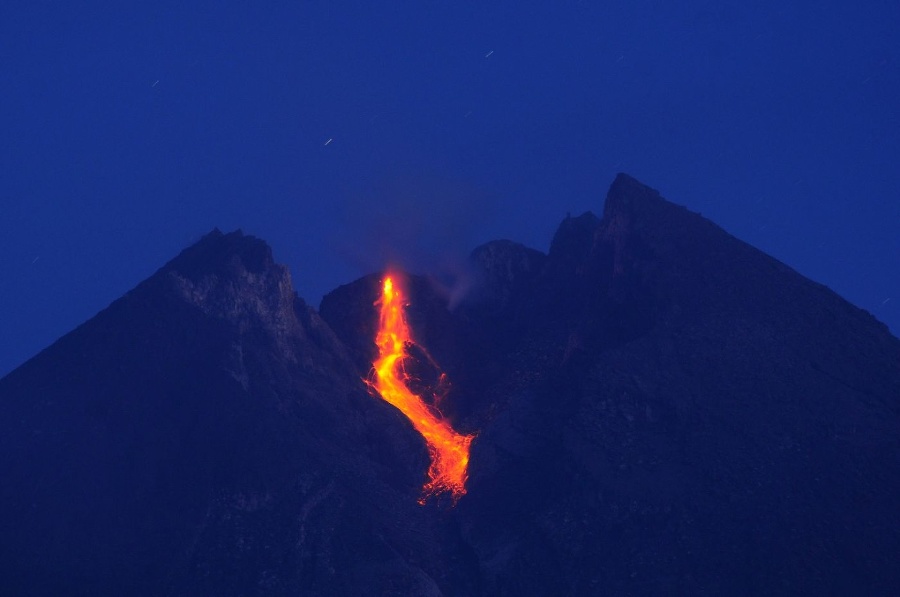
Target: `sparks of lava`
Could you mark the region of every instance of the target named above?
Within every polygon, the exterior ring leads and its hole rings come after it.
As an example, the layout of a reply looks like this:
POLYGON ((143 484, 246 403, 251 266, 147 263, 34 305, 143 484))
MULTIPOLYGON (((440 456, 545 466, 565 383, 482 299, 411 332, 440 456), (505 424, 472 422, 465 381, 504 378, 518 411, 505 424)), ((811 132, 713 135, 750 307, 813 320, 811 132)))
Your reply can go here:
POLYGON ((469 448, 474 435, 457 434, 437 408, 426 403, 408 388, 409 377, 406 372, 405 361, 409 357, 408 348, 414 344, 404 310, 406 303, 402 290, 397 282, 398 274, 390 274, 383 281, 382 297, 374 304, 380 307, 379 328, 375 339, 379 353, 378 359, 373 363, 374 371, 368 383, 386 401, 401 411, 425 439, 431 460, 428 472, 429 480, 423 487, 422 505, 428 497, 447 491, 451 492, 454 504, 466 491, 467 469, 469 458, 469 448))

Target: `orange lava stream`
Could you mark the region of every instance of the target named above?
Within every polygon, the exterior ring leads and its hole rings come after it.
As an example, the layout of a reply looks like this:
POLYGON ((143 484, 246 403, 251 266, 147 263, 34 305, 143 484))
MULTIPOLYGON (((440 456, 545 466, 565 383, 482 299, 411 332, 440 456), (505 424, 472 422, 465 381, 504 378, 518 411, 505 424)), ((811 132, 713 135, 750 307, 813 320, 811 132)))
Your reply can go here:
POLYGON ((391 275, 384 278, 382 296, 376 303, 380 308, 379 328, 375 339, 379 352, 379 358, 373 363, 374 371, 373 379, 369 383, 386 401, 397 408, 410 420, 414 427, 425 439, 431 458, 431 463, 428 471, 429 481, 424 485, 421 503, 428 497, 446 491, 451 492, 454 503, 466 492, 467 468, 469 460, 469 448, 474 436, 457 434, 435 407, 427 404, 408 388, 404 362, 408 357, 407 347, 413 344, 410 328, 404 314, 405 301, 402 291, 395 283, 391 275))

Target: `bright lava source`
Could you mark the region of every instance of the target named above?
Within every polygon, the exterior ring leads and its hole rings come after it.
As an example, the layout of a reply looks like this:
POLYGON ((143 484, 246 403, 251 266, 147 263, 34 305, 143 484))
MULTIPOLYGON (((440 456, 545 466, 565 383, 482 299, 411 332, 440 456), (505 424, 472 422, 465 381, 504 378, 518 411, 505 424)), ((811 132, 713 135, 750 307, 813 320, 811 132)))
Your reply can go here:
POLYGON ((408 348, 414 344, 404 310, 406 303, 402 290, 396 282, 397 274, 385 276, 381 298, 375 304, 380 306, 379 326, 375 341, 379 352, 379 358, 373 363, 374 369, 369 385, 387 402, 399 409, 409 420, 426 441, 431 460, 428 472, 429 480, 423 488, 422 504, 430 496, 449 491, 455 503, 466 491, 465 487, 470 445, 475 435, 463 435, 456 433, 437 408, 426 403, 408 387, 409 377, 404 366, 405 360, 409 357, 408 348))

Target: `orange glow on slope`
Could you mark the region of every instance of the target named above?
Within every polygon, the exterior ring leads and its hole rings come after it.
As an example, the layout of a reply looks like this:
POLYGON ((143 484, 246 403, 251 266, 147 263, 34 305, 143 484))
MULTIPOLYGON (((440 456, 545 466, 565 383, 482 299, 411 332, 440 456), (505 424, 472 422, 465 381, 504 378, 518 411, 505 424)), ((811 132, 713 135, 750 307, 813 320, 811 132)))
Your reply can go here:
POLYGON ((425 439, 431 459, 428 475, 430 480, 423 486, 422 504, 427 497, 446 491, 451 492, 454 503, 466 492, 465 486, 470 444, 475 435, 463 435, 456 433, 435 407, 427 404, 417 395, 410 390, 407 384, 409 377, 406 372, 404 362, 409 356, 407 348, 414 344, 403 310, 406 304, 402 291, 395 282, 396 275, 388 275, 383 282, 382 296, 375 304, 380 306, 379 326, 375 341, 379 351, 379 358, 375 361, 373 378, 369 383, 386 401, 397 408, 410 420, 414 427, 425 439))

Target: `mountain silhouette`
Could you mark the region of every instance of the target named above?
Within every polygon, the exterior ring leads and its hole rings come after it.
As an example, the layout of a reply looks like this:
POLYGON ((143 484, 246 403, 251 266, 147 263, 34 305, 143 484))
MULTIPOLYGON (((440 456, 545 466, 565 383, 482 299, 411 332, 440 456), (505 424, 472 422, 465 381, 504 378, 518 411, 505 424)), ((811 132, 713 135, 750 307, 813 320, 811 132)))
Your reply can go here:
POLYGON ((374 358, 380 273, 367 276, 326 294, 317 311, 295 295, 289 274, 261 239, 214 230, 109 307, 0 380, 0 593, 12 595, 756 595, 897 594, 900 580, 900 341, 868 313, 626 175, 619 174, 608 192, 601 218, 591 213, 563 219, 546 254, 506 240, 489 242, 471 252, 467 295, 457 305, 431 277, 408 275, 409 321, 423 353, 413 366, 417 382, 428 389, 439 366, 451 382, 439 408, 461 433, 474 433, 466 494, 454 507, 448 498, 418 503, 429 460, 425 444, 401 413, 371 394, 365 382, 374 358))

